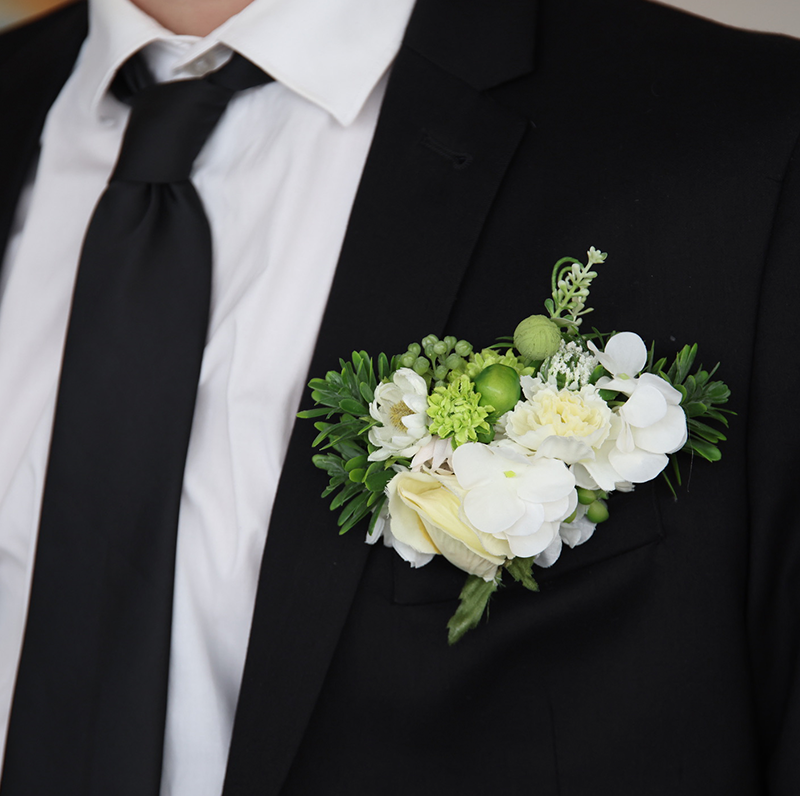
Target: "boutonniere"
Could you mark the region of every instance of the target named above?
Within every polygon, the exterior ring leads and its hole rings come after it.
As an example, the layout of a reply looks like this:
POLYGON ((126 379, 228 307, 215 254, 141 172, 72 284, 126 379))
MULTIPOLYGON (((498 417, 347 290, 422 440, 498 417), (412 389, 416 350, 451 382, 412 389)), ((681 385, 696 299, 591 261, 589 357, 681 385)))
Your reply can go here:
POLYGON ((546 313, 522 319, 513 334, 477 351, 468 341, 429 335, 392 358, 383 353, 373 358, 362 350, 310 385, 316 407, 298 416, 316 420, 314 464, 330 475, 323 497, 329 497, 342 534, 368 518, 367 543, 381 539, 413 567, 422 567, 439 554, 468 574, 458 608, 447 625, 451 645, 477 624, 505 575, 538 592, 533 566, 552 567, 565 546, 571 548, 589 541, 597 525, 609 519, 608 497, 663 474, 672 492, 681 483, 679 462, 671 456, 682 450, 713 462, 720 458, 718 443, 726 438, 718 426, 727 426, 729 388, 709 371, 694 367, 698 346, 684 346, 669 366, 635 333, 582 332, 590 286, 607 255, 591 247, 585 264, 569 256, 556 262, 552 276, 552 294, 544 303, 546 313), (665 468, 672 459, 671 479, 665 468))

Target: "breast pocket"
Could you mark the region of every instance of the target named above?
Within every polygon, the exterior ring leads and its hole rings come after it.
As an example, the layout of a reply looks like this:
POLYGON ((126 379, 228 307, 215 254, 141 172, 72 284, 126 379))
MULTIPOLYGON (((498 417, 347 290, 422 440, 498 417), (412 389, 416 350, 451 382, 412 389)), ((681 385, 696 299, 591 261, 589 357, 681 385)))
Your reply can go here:
MULTIPOLYGON (((597 526, 593 535, 587 542, 574 548, 564 545, 559 559, 549 568, 533 566, 533 574, 543 590, 548 584, 560 578, 611 560, 662 540, 664 533, 659 508, 660 483, 650 482, 639 486, 631 493, 614 493, 609 502, 609 520, 597 526)), ((397 555, 393 553, 393 601, 399 605, 409 605, 457 600, 468 574, 449 563, 443 556, 437 556, 426 566, 414 569, 397 555)), ((514 582, 507 573, 502 580, 508 587, 514 582)))

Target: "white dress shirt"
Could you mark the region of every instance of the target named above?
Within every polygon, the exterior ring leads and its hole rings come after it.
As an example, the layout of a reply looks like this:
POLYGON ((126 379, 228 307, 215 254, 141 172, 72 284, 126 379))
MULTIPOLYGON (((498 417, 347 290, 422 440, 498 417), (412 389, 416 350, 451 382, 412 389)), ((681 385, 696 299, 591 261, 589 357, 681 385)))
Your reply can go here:
POLYGON ((216 796, 221 790, 251 620, 259 568, 277 484, 350 211, 377 119, 387 70, 397 52, 414 0, 257 0, 205 38, 172 35, 127 0, 95 0, 90 3, 90 33, 72 75, 47 117, 35 179, 23 195, 0 282, 0 743, 4 744, 27 607, 48 449, 72 289, 85 228, 116 159, 129 109, 106 92, 118 67, 141 47, 157 80, 192 78, 219 66, 236 49, 279 81, 236 95, 196 162, 192 178, 205 206, 215 243, 210 323, 185 474, 178 533, 174 612, 162 796, 216 796))

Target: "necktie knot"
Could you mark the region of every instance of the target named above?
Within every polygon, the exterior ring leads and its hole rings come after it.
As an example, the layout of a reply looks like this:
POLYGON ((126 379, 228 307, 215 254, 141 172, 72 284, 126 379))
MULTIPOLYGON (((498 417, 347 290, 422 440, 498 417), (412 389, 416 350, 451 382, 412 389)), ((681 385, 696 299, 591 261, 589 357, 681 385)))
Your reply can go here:
POLYGON ((117 164, 110 180, 150 183, 171 183, 189 179, 193 164, 233 96, 239 91, 269 82, 272 78, 237 53, 221 69, 202 78, 164 83, 155 83, 138 52, 121 69, 112 87, 118 98, 131 105, 131 112, 117 164))

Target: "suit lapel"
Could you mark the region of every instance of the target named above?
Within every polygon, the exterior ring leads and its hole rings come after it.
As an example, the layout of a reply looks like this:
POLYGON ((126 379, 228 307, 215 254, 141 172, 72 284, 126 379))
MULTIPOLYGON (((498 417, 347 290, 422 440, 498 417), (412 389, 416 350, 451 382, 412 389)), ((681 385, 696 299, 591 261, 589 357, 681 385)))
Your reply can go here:
MULTIPOLYGON (((529 123, 476 90, 487 86, 484 75, 477 79, 475 62, 454 52, 437 53, 430 43, 451 38, 450 20, 428 0, 418 7, 393 70, 373 142, 351 216, 328 306, 323 320, 310 374, 320 377, 355 349, 394 354, 429 333, 443 333, 462 278, 498 187, 529 123)), ((296 422, 270 524, 228 766, 224 794, 278 794, 315 704, 370 548, 365 544, 363 528, 339 537, 333 513, 319 497, 327 478, 311 464, 313 423, 296 422)), ((516 33, 520 24, 526 29, 526 58, 483 55, 494 71, 489 85, 530 70, 532 21, 512 15, 505 20, 516 33)), ((480 13, 471 20, 479 32, 483 3, 468 0, 480 13)))
POLYGON ((7 244, 20 193, 36 157, 41 133, 47 113, 69 75, 87 30, 86 3, 80 3, 65 9, 26 28, 13 31, 7 35, 0 71, 7 76, 16 76, 0 83, 0 108, 14 108, 15 117, 0 126, 0 263, 7 244))

